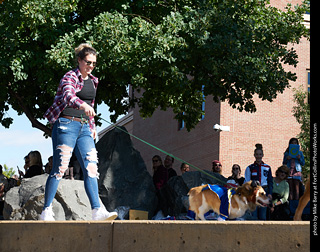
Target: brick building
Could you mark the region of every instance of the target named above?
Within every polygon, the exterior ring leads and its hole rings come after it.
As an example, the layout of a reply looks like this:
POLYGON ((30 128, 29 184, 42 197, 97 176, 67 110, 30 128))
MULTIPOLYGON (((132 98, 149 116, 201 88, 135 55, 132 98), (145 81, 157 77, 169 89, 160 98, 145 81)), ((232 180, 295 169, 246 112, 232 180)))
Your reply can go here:
MULTIPOLYGON (((232 165, 236 163, 240 165, 243 176, 246 167, 255 161, 253 155, 256 143, 262 143, 264 151, 264 162, 271 166, 273 173, 282 164, 283 154, 291 137, 296 137, 301 130, 292 113, 292 109, 295 104, 293 100, 293 89, 303 85, 307 91, 310 68, 310 42, 304 37, 299 44, 294 46, 299 56, 299 62, 296 68, 288 69, 297 73, 297 81, 290 83, 291 87, 287 89, 275 99, 272 103, 255 98, 255 102, 257 109, 256 113, 241 112, 231 108, 227 102, 214 103, 208 96, 204 105, 205 116, 194 129, 189 132, 185 129, 184 125, 173 119, 174 115, 170 110, 164 111, 156 110, 151 118, 143 119, 139 116, 139 109, 135 108, 127 115, 118 121, 118 125, 125 125, 129 132, 202 169, 211 170, 211 162, 216 159, 222 162, 224 176, 230 176, 232 165), (229 131, 216 131, 212 129, 215 124, 231 127, 229 131)), ((165 155, 155 150, 143 143, 133 138, 135 148, 140 151, 150 173, 152 173, 152 165, 151 160, 154 155, 158 154, 164 159, 165 155)), ((281 10, 289 2, 294 5, 302 1, 274 0, 270 3, 281 10)), ((180 162, 174 162, 174 168, 180 175, 180 162)), ((109 127, 98 133, 100 137, 113 127, 109 127)), ((305 24, 309 26, 309 15, 305 15, 305 24)))

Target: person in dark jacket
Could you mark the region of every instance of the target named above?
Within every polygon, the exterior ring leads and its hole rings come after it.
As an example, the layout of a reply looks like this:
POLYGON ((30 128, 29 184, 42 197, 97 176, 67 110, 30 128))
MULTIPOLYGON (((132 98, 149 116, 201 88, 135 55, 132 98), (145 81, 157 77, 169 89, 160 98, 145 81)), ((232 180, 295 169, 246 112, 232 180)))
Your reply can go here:
POLYGON ((155 186, 157 190, 159 190, 167 183, 168 179, 168 173, 167 169, 163 166, 161 157, 159 155, 155 155, 152 159, 153 167, 153 173, 154 171, 153 177, 153 181, 155 186))
POLYGON ((29 168, 26 171, 25 176, 22 171, 19 170, 20 179, 21 178, 31 178, 35 176, 43 174, 43 165, 41 155, 39 151, 31 151, 28 155, 29 164, 29 168))
POLYGON ((167 155, 164 161, 164 165, 165 167, 168 171, 168 180, 172 177, 177 176, 177 172, 173 169, 174 158, 168 155, 167 155))

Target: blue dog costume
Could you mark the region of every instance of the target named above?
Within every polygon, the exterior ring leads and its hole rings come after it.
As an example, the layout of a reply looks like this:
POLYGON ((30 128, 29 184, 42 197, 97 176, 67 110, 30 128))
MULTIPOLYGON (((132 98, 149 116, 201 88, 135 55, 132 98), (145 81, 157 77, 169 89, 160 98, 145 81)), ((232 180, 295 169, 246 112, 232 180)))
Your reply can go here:
MULTIPOLYGON (((221 202, 220 207, 220 213, 219 217, 225 220, 229 218, 229 209, 231 202, 231 196, 235 194, 235 190, 233 188, 229 189, 219 185, 215 185, 209 184, 207 186, 202 189, 202 191, 206 190, 210 190, 216 194, 219 198, 221 202)), ((195 218, 195 214, 193 211, 189 210, 188 212, 188 216, 194 219, 195 218)), ((205 216, 207 214, 206 212, 205 216)))

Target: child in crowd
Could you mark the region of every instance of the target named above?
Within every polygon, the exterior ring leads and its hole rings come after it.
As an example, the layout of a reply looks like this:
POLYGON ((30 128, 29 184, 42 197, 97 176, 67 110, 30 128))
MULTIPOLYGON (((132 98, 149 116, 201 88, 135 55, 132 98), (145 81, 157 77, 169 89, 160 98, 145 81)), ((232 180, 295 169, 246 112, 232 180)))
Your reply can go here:
POLYGON ((303 153, 299 149, 297 156, 296 154, 293 158, 291 154, 290 156, 289 149, 291 144, 295 145, 299 145, 299 142, 297 138, 291 138, 289 142, 289 145, 284 154, 283 164, 287 166, 290 170, 290 172, 289 176, 287 180, 289 184, 290 190, 289 200, 299 200, 299 185, 301 181, 302 183, 302 166, 306 165, 305 164, 305 161, 303 153))
MULTIPOLYGON (((255 162, 247 167, 245 173, 245 179, 244 183, 245 183, 251 180, 255 180, 260 182, 260 184, 264 189, 269 198, 272 199, 273 183, 273 179, 271 169, 271 167, 263 162, 262 159, 264 155, 263 152, 262 144, 255 144, 256 148, 254 152, 255 162)), ((267 208, 263 207, 257 207, 257 209, 253 212, 253 216, 259 219, 260 220, 266 220, 267 208)))

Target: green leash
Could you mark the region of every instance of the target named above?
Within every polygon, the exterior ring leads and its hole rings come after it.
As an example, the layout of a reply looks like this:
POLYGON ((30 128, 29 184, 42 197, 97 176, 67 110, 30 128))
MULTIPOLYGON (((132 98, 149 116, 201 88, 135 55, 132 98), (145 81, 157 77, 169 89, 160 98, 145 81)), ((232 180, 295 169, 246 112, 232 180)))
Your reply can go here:
POLYGON ((112 123, 99 116, 96 115, 96 117, 104 121, 121 131, 140 141, 153 148, 181 162, 181 163, 185 163, 189 165, 191 167, 208 176, 219 181, 224 184, 230 186, 228 187, 236 188, 232 186, 224 181, 205 171, 186 161, 180 158, 175 156, 172 154, 165 151, 160 148, 155 146, 148 142, 134 135, 112 123))

